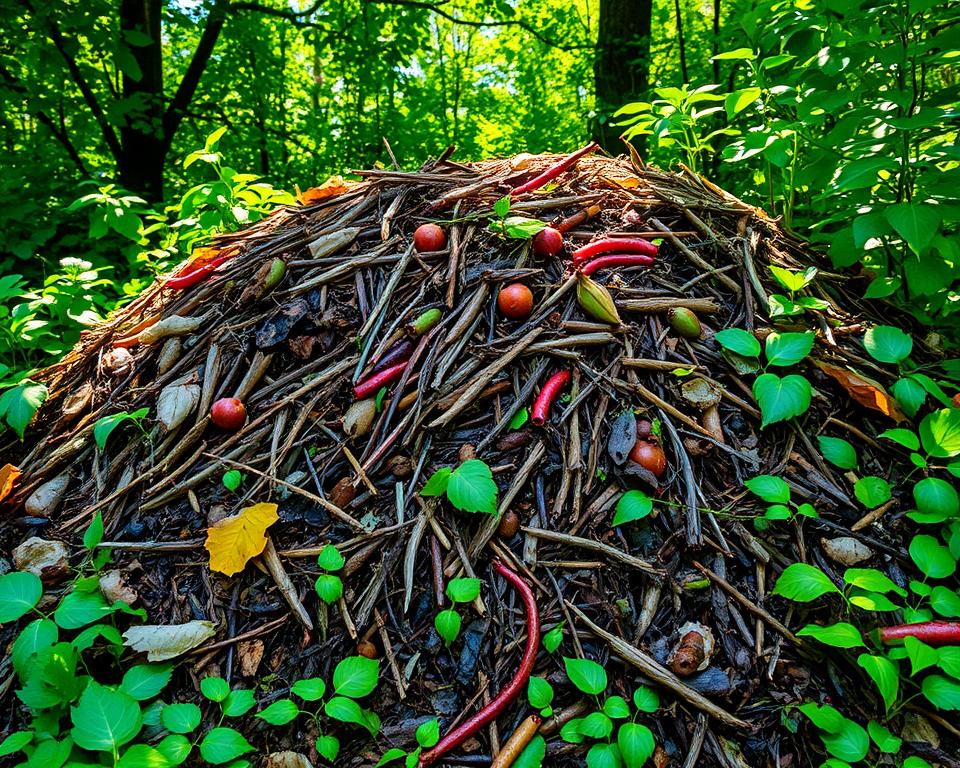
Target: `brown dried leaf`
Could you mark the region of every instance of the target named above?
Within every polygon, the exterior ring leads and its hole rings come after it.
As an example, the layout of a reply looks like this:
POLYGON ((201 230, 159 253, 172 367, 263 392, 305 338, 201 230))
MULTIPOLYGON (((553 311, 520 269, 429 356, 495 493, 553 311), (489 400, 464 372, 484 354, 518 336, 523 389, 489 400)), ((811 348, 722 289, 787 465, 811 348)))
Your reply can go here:
POLYGON ((11 492, 15 483, 22 474, 20 469, 10 464, 5 464, 0 470, 0 501, 6 498, 11 492))
POLYGON ((341 176, 332 176, 319 187, 312 187, 300 193, 297 197, 298 202, 304 205, 308 205, 333 196, 345 193, 349 190, 349 186, 341 176))
POLYGON ((851 396, 858 403, 866 407, 880 412, 899 422, 908 420, 895 401, 878 382, 863 375, 819 360, 814 360, 815 364, 825 373, 838 382, 851 396))

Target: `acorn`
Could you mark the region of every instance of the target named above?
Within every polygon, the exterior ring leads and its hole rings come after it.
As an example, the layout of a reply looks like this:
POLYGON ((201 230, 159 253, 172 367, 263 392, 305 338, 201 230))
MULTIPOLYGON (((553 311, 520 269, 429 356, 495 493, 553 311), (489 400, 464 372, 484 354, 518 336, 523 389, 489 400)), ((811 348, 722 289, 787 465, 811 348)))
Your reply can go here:
POLYGON ((502 517, 498 526, 497 532, 500 537, 504 539, 510 539, 517 533, 520 523, 519 518, 513 511, 506 511, 502 517))
POLYGON ((656 478, 660 478, 666 470, 667 466, 667 460, 664 452, 661 446, 653 442, 641 439, 639 438, 630 452, 629 459, 653 474, 656 478))
POLYGON ((358 642, 357 649, 358 655, 370 659, 377 659, 379 655, 376 646, 370 640, 362 639, 358 642))
POLYGON ((673 331, 683 338, 690 339, 695 339, 700 337, 702 332, 702 326, 696 314, 688 308, 684 307, 675 307, 667 313, 668 320, 673 331))

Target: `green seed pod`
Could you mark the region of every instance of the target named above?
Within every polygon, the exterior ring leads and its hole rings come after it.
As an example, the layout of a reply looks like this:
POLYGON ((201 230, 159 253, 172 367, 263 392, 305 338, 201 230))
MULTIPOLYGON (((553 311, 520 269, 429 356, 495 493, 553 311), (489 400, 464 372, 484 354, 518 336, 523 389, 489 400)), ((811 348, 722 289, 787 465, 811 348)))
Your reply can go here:
POLYGON ((668 313, 668 319, 671 327, 675 333, 684 338, 693 339, 699 338, 702 332, 701 324, 696 314, 688 308, 684 307, 677 307, 672 309, 668 313))
POLYGON ((622 323, 612 296, 606 288, 588 277, 580 275, 577 280, 577 297, 579 305, 587 315, 599 321, 617 325, 622 323))
POLYGON ((270 263, 269 271, 264 281, 263 287, 265 292, 269 291, 276 287, 283 279, 286 273, 286 264, 282 258, 275 258, 270 263))
POLYGON ((408 326, 409 331, 414 335, 422 335, 430 330, 438 324, 442 316, 442 311, 438 308, 434 308, 426 311, 421 314, 411 323, 408 326))

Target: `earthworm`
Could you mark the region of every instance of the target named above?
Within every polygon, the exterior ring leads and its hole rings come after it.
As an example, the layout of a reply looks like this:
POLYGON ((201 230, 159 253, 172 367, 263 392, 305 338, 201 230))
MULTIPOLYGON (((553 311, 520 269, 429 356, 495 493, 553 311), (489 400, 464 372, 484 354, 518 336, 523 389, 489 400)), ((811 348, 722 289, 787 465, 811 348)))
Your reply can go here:
POLYGON ((552 375, 543 386, 531 410, 531 422, 537 426, 543 426, 546 422, 551 405, 560 391, 569 383, 571 375, 569 370, 562 370, 552 375))

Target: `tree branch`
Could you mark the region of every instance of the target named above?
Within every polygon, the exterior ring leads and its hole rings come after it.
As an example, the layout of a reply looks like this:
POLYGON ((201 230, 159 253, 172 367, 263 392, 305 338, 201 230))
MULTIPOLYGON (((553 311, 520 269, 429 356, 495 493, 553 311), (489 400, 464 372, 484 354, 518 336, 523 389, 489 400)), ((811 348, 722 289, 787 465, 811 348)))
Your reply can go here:
POLYGON ((175 94, 163 115, 163 130, 165 146, 169 147, 176 132, 185 115, 214 49, 225 22, 227 12, 230 6, 229 0, 216 0, 208 14, 207 22, 187 69, 182 78, 175 94))
POLYGON ((308 8, 302 11, 286 10, 273 8, 261 5, 257 3, 244 1, 240 2, 232 2, 229 9, 231 12, 248 10, 263 14, 291 20, 295 20, 307 18, 314 13, 324 4, 325 0, 315 0, 313 4, 308 8))

